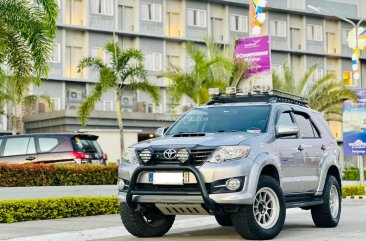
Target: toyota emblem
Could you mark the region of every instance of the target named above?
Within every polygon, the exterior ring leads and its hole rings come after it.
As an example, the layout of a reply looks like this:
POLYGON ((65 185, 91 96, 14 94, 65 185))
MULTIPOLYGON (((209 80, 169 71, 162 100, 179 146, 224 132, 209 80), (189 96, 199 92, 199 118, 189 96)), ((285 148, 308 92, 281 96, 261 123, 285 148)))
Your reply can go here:
POLYGON ((165 158, 170 159, 174 159, 176 157, 177 151, 173 149, 168 149, 166 150, 165 150, 163 154, 165 158))

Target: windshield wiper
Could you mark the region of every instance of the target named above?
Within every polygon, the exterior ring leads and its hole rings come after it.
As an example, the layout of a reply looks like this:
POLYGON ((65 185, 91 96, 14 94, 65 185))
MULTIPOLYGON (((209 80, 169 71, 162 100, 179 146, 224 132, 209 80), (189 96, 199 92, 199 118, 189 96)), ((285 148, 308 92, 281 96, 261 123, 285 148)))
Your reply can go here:
POLYGON ((243 131, 235 130, 219 130, 217 131, 215 132, 241 132, 243 131))

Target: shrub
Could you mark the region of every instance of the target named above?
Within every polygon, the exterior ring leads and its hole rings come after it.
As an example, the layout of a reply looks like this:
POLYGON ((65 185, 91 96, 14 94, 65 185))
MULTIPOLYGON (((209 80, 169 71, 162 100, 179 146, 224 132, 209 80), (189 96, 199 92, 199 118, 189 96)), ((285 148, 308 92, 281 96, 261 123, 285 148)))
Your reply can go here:
POLYGON ((342 188, 342 196, 349 196, 360 195, 364 195, 365 193, 365 186, 361 185, 357 185, 353 186, 347 186, 342 188))
POLYGON ((350 167, 351 168, 346 168, 344 171, 344 175, 343 179, 346 180, 356 181, 359 180, 359 174, 360 176, 359 170, 358 168, 350 167))
POLYGON ((111 165, 104 166, 100 165, 47 165, 41 164, 19 165, 8 165, 2 164, 0 167, 0 187, 32 186, 58 186, 81 185, 112 185, 117 183, 117 165, 111 165))
POLYGON ((0 223, 8 223, 24 221, 50 219, 56 219, 70 217, 89 216, 105 214, 115 214, 119 212, 120 206, 116 198, 117 197, 66 197, 62 198, 37 199, 19 200, 8 200, 0 201, 0 223))

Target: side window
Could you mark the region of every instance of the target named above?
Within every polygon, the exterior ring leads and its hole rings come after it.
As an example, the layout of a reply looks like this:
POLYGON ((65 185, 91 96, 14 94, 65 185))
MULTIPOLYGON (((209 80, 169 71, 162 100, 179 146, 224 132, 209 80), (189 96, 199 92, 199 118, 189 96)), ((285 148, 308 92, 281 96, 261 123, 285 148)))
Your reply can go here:
POLYGON ((55 148, 58 144, 59 143, 58 138, 54 137, 39 137, 38 140, 40 151, 41 152, 48 152, 55 148))
POLYGON ((300 130, 300 134, 301 138, 318 138, 319 136, 315 128, 310 120, 304 116, 300 114, 295 114, 295 118, 298 124, 300 130))
POLYGON ((27 150, 27 154, 35 154, 36 152, 35 142, 33 137, 31 137, 29 141, 27 150))
POLYGON ((16 138, 8 138, 6 141, 4 149, 4 153, 3 156, 26 155, 29 143, 29 137, 18 137, 16 138))

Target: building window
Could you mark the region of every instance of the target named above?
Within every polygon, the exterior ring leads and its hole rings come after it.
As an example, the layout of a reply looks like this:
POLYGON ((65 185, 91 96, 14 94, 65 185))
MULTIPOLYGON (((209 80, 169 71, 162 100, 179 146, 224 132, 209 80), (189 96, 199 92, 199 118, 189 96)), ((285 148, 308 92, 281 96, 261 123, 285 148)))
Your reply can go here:
POLYGON ((61 47, 59 43, 56 43, 53 50, 51 54, 51 58, 50 62, 53 63, 60 63, 61 61, 60 55, 61 51, 61 47))
POLYGON ((141 19, 147 21, 161 22, 162 20, 162 6, 159 4, 145 3, 141 3, 141 10, 142 8, 141 15, 141 19))
POLYGON ((147 52, 149 53, 145 53, 145 66, 146 70, 153 71, 161 71, 162 69, 162 55, 161 53, 157 53, 147 52))
POLYGON ((112 0, 92 0, 91 5, 91 12, 95 14, 109 15, 112 16, 113 14, 113 5, 114 1, 112 0))
POLYGON ((271 20, 270 23, 270 32, 271 36, 281 37, 285 37, 287 36, 287 32, 286 23, 285 21, 273 20, 271 20))
POLYGON ((311 80, 311 83, 309 84, 312 84, 321 79, 324 77, 324 69, 323 69, 318 68, 314 70, 311 80))
POLYGON ((248 20, 247 16, 239 15, 230 15, 230 30, 233 31, 244 32, 248 32, 248 20))
POLYGON ((54 111, 62 110, 61 109, 61 103, 60 98, 51 98, 51 103, 54 111))
POLYGON ((102 48, 100 47, 95 47, 91 49, 91 56, 97 58, 103 62, 104 64, 109 65, 111 64, 112 60, 112 56, 102 48))
POLYGON ((347 39, 349 34, 351 30, 352 29, 342 29, 342 44, 347 45, 348 45, 348 43, 347 39))
POLYGON ((113 101, 109 100, 104 100, 103 103, 103 111, 113 111, 113 101))
POLYGON ((274 65, 271 65, 272 72, 273 72, 278 75, 278 76, 282 78, 284 76, 283 67, 282 65, 272 64, 274 65))
POLYGON ((168 55, 166 56, 167 58, 166 57, 167 63, 167 67, 172 66, 180 66, 180 57, 178 56, 172 55, 168 55))
POLYGON ((206 12, 205 10, 189 9, 188 10, 188 26, 202 27, 206 27, 207 25, 206 16, 206 12))
POLYGON ((322 26, 318 25, 312 25, 308 24, 307 27, 307 40, 316 41, 323 41, 323 39, 322 26))
POLYGON ((344 85, 348 86, 352 86, 352 72, 350 71, 343 71, 343 81, 344 85))
POLYGON ((83 76, 83 71, 79 72, 78 71, 78 66, 80 61, 83 57, 83 49, 82 47, 70 46, 66 46, 65 51, 66 49, 65 68, 65 77, 72 78, 82 78, 83 76))

